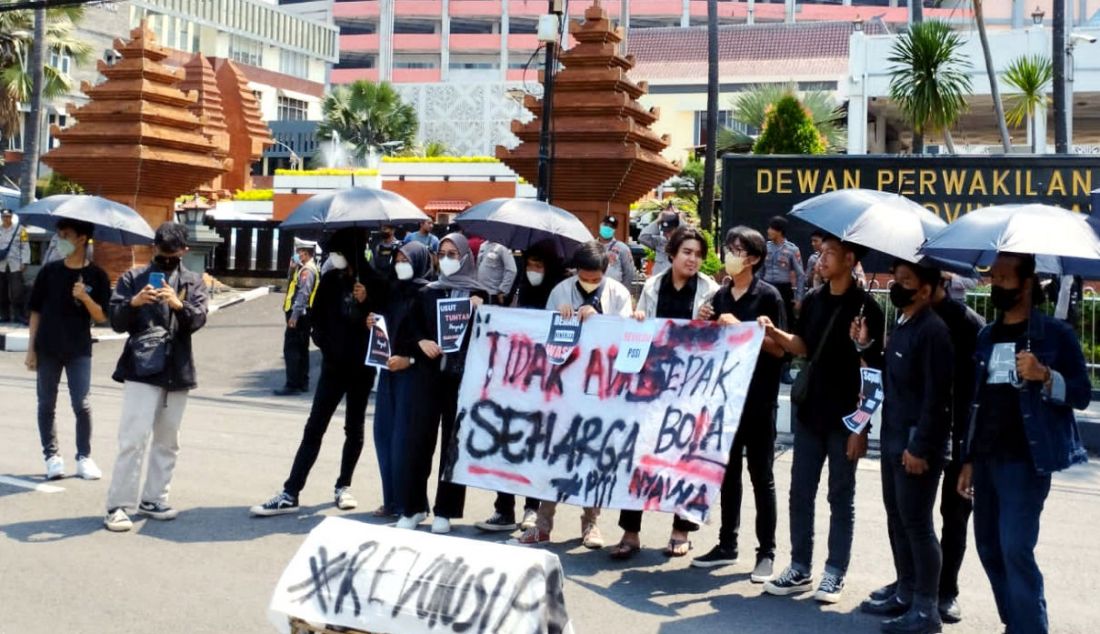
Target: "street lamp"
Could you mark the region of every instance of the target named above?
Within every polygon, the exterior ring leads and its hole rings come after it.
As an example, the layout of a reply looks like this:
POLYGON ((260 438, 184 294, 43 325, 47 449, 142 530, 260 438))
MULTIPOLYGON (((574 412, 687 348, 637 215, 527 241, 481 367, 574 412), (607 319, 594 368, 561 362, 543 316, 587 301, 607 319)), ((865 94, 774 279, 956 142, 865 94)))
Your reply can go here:
POLYGON ((1043 24, 1045 13, 1038 5, 1035 9, 1031 14, 1032 19, 1034 25, 1040 26, 1043 24))
POLYGON ((859 32, 863 31, 864 22, 861 16, 857 13, 855 20, 853 20, 853 25, 854 31, 859 32))
POLYGON ((213 207, 209 205, 196 193, 193 199, 181 205, 176 211, 178 221, 192 229, 199 227, 204 222, 207 211, 213 207))
POLYGON ((542 116, 539 140, 538 165, 538 201, 549 202, 551 198, 552 156, 551 121, 554 91, 554 82, 557 59, 556 49, 561 33, 561 24, 563 8, 561 0, 548 0, 548 14, 540 17, 538 31, 538 39, 545 44, 544 82, 542 116))

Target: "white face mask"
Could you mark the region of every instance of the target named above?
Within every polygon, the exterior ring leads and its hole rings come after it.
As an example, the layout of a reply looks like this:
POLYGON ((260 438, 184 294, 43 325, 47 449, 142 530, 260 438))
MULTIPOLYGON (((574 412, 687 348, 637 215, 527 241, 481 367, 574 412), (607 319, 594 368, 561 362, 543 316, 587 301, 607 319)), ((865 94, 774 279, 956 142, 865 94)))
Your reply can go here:
POLYGON ((398 262, 394 264, 395 273, 398 279, 404 281, 412 279, 414 275, 413 266, 407 262, 398 262))
POLYGON ((732 276, 737 276, 745 269, 746 265, 743 256, 727 253, 725 257, 725 268, 728 274, 732 276))
POLYGON ((599 288, 600 284, 599 282, 595 283, 587 282, 581 280, 577 280, 586 293, 593 293, 599 288))
POLYGON ((331 261, 333 268, 340 270, 346 269, 348 265, 347 259, 343 255, 339 253, 333 253, 329 255, 329 260, 331 261))
POLYGON ((461 260, 447 258, 440 261, 439 267, 443 276, 448 277, 458 272, 462 266, 461 260))
POLYGON ((530 284, 535 287, 539 286, 543 283, 544 279, 544 273, 535 271, 528 270, 526 272, 527 278, 530 284))
POLYGON ((76 251, 76 246, 71 241, 64 239, 59 239, 56 244, 56 249, 62 258, 67 258, 76 251))

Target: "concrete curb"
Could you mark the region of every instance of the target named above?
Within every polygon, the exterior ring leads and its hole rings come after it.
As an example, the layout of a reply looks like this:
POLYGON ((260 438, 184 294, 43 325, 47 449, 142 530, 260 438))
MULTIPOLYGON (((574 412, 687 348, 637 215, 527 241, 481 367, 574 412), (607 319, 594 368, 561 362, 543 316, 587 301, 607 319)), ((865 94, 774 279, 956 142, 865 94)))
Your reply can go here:
MULTIPOLYGON (((29 341, 29 332, 24 330, 4 334, 0 333, 0 351, 11 352, 26 352, 29 341)), ((267 286, 250 290, 235 297, 223 303, 211 305, 208 312, 212 314, 224 309, 257 299, 267 295, 272 291, 273 287, 267 286)), ((116 333, 101 335, 95 335, 92 339, 94 343, 122 340, 126 339, 129 335, 116 333)))

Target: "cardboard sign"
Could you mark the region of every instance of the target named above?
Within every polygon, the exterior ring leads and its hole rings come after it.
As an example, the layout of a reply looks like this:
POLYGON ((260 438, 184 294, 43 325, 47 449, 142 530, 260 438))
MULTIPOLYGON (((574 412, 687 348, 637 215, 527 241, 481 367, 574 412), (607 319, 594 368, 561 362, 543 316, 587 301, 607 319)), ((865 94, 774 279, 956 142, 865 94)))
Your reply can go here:
POLYGON ((269 620, 284 633, 289 632, 288 617, 295 617, 315 625, 328 625, 376 634, 437 634, 460 632, 506 632, 510 634, 573 634, 563 597, 563 573, 557 556, 547 551, 378 526, 339 518, 328 518, 312 530, 280 577, 269 605, 269 620))
POLYGON ((549 362, 555 365, 561 365, 568 359, 579 339, 581 328, 581 322, 579 317, 575 315, 569 319, 565 319, 560 313, 554 313, 551 317, 550 327, 546 342, 546 348, 549 362))
POLYGON ((373 327, 371 329, 368 345, 368 351, 365 363, 366 365, 385 369, 391 353, 390 341, 384 316, 376 315, 373 327))
POLYGON ((648 320, 643 322, 633 321, 627 321, 622 336, 622 342, 619 348, 619 352, 615 362, 614 371, 632 374, 641 371, 648 356, 649 351, 656 329, 657 321, 648 320))
POLYGON ((453 353, 461 350, 463 340, 472 312, 472 305, 469 298, 437 299, 437 343, 444 353, 453 353))
POLYGON ((870 368, 861 368, 861 399, 859 407, 855 412, 843 418, 844 425, 853 433, 861 433, 871 421, 874 415, 883 403, 884 393, 882 382, 882 374, 881 370, 870 368))
POLYGON ((456 456, 444 474, 450 481, 480 488, 585 506, 675 512, 695 521, 705 521, 720 490, 727 460, 763 339, 763 331, 756 323, 722 327, 716 323, 661 319, 654 322, 652 343, 641 370, 634 374, 614 370, 628 319, 599 315, 586 319, 576 345, 562 365, 552 365, 546 345, 528 334, 545 329, 546 311, 489 308, 477 311, 460 389, 456 456))

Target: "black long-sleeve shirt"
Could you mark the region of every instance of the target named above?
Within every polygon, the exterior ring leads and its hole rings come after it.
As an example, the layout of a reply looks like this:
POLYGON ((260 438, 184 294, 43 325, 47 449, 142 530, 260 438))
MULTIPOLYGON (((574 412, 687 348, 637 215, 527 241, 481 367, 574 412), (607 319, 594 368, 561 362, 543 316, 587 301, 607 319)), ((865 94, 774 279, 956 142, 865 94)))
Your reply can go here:
POLYGON ((961 446, 967 435, 971 404, 974 394, 976 364, 974 358, 978 334, 985 323, 984 319, 960 301, 946 297, 943 301, 933 305, 933 309, 945 323, 951 335, 954 353, 954 373, 951 420, 952 450, 952 459, 961 459, 961 446))
POLYGON ((853 283, 842 295, 832 295, 829 283, 811 291, 805 296, 795 332, 807 345, 807 359, 812 359, 819 342, 824 341, 824 347, 812 371, 807 401, 797 408, 798 420, 819 433, 843 427, 843 417, 858 409, 862 384, 860 370, 862 361, 875 368, 882 368, 882 343, 885 319, 882 310, 871 296, 853 283), (859 352, 850 338, 850 325, 861 310, 874 341, 867 350, 859 352), (833 314, 839 307, 839 312, 830 331, 826 335, 826 329, 833 314))
POLYGON ((361 304, 354 299, 353 290, 357 279, 346 270, 333 269, 322 275, 312 309, 312 335, 314 342, 321 351, 325 362, 341 364, 363 364, 367 353, 369 334, 366 324, 366 319, 373 307, 383 304, 369 289, 367 300, 361 304))
POLYGON ((951 334, 943 320, 931 308, 925 308, 898 325, 891 335, 885 352, 883 422, 881 433, 882 450, 884 454, 899 455, 906 450, 915 457, 941 462, 947 459, 951 425, 952 393, 955 359, 951 334))

